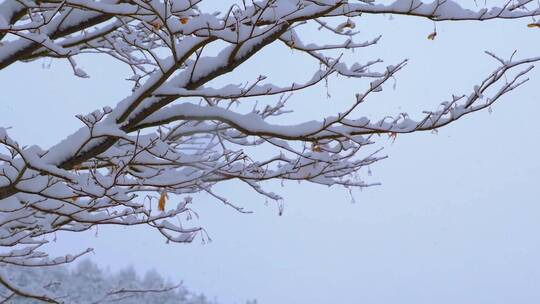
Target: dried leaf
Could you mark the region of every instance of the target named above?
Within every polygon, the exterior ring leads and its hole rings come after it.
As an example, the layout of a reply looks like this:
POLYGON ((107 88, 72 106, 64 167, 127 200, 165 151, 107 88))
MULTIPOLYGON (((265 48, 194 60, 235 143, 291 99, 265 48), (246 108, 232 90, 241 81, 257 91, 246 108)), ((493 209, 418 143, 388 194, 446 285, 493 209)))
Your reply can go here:
POLYGON ((432 40, 434 40, 436 38, 437 34, 437 32, 433 31, 435 32, 430 33, 427 37, 427 39, 432 40))
POLYGON ((163 25, 162 21, 160 19, 156 19, 150 23, 153 27, 155 30, 159 30, 163 25))
POLYGON ((182 24, 187 24, 188 20, 188 18, 186 17, 182 17, 184 18, 180 18, 181 25, 182 24))
POLYGON ((312 143, 312 148, 311 148, 313 152, 321 152, 322 150, 319 144, 315 143, 313 145, 312 143))
POLYGON ((531 23, 527 25, 527 27, 532 28, 540 28, 540 23, 531 23))
POLYGON ((158 210, 161 211, 165 211, 165 207, 167 199, 168 199, 168 195, 166 191, 163 191, 160 196, 158 203, 158 210))

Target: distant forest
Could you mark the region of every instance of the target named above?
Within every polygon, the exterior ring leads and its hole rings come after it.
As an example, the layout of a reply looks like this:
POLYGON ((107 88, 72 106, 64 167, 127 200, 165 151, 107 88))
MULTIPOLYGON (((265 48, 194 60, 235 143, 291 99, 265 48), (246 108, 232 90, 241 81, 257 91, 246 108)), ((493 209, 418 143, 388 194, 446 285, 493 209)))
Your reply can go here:
MULTIPOLYGON (((183 304, 218 304, 217 300, 210 300, 203 294, 196 294, 189 291, 179 282, 172 282, 164 278, 157 271, 149 271, 142 275, 138 274, 133 268, 129 267, 117 272, 103 269, 90 260, 85 260, 74 267, 69 268, 64 266, 46 267, 38 267, 34 268, 28 267, 2 266, 0 270, 12 283, 25 290, 30 290, 36 294, 45 294, 64 303, 86 304, 101 303, 138 304, 142 303, 183 304)), ((3 303, 37 303, 38 301, 34 299, 18 297, 5 288, 0 286, 0 293, 4 299, 3 303)), ((255 304, 256 301, 248 301, 247 304, 255 304)))

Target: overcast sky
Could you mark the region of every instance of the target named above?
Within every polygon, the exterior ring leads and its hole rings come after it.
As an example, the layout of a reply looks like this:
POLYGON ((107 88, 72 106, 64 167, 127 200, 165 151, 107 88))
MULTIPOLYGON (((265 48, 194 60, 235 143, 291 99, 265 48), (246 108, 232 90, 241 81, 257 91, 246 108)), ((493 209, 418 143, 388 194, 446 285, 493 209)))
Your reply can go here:
MULTIPOLYGON (((234 182, 217 186, 219 192, 255 213, 250 215, 240 214, 205 196, 196 197, 194 207, 200 215, 200 223, 214 241, 203 245, 199 238, 189 245, 167 244, 157 232, 144 228, 118 228, 64 235, 50 248, 51 252, 62 254, 92 247, 97 251, 90 257, 102 265, 116 269, 131 264, 142 271, 152 268, 176 280, 183 280, 190 289, 204 293, 225 303, 239 303, 256 297, 260 303, 343 303, 538 303, 540 299, 540 238, 540 188, 538 184, 540 173, 540 129, 536 121, 539 112, 540 72, 531 73, 531 81, 496 104, 491 110, 467 117, 437 132, 398 136, 395 142, 383 137, 380 142, 389 158, 371 166, 372 175, 361 172, 365 181, 382 182, 381 186, 349 192, 341 188, 292 183, 266 185, 284 196, 285 213, 278 217, 277 206, 234 182)), ((395 90, 391 83, 358 113, 372 117, 408 111, 412 114, 431 109, 454 94, 466 93, 495 67, 495 62, 482 52, 487 49, 507 58, 516 48, 518 57, 537 55, 540 30, 527 28, 528 20, 487 22, 437 23, 438 34, 434 42, 425 38, 435 27, 432 21, 382 15, 373 17, 363 16, 357 21, 361 41, 384 35, 379 45, 347 55, 348 60, 364 61, 380 58, 390 65, 408 57, 411 63, 397 76, 395 90)), ((65 62, 43 60, 15 65, 0 73, 0 125, 13 127, 9 133, 22 144, 38 144, 46 149, 81 126, 74 114, 85 113, 106 105, 112 106, 130 92, 126 69, 92 56, 81 61, 91 79, 75 79, 65 62)), ((306 79, 317 66, 313 61, 281 47, 269 47, 229 78, 238 83, 260 73, 279 77, 275 82, 284 83, 306 79)), ((366 85, 337 78, 329 82, 329 99, 323 86, 295 96, 290 106, 297 111, 289 117, 291 123, 337 113, 366 85)), ((304 40, 324 41, 325 35, 309 33, 304 40)))

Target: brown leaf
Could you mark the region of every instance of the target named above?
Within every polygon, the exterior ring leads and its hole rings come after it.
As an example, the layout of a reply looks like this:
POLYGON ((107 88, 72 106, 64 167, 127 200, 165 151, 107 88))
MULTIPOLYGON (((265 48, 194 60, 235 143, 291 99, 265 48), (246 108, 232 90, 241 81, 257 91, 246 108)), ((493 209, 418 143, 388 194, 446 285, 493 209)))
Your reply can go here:
POLYGON ((184 18, 180 18, 181 25, 182 24, 187 24, 188 20, 188 18, 186 17, 182 17, 184 18))
POLYGON ((436 38, 437 34, 437 32, 433 31, 435 32, 430 33, 427 37, 427 39, 432 40, 434 40, 436 38))
POLYGON ((159 30, 163 25, 162 21, 160 19, 156 19, 150 23, 153 27, 155 30, 159 30))
POLYGON ((164 211, 165 209, 165 205, 168 198, 168 195, 166 191, 163 191, 160 196, 158 203, 158 210, 160 211, 164 211))
POLYGON ((312 151, 317 152, 321 152, 322 150, 319 144, 315 143, 313 144, 312 145, 312 151))
POLYGON ((540 28, 540 23, 531 23, 527 25, 527 27, 532 28, 540 28))

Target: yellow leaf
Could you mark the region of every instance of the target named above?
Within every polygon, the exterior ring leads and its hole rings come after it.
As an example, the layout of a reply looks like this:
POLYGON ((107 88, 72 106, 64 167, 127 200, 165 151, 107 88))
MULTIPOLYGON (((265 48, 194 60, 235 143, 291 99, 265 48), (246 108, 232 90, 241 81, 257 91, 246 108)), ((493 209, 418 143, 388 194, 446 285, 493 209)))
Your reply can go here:
POLYGON ((434 40, 437 35, 437 32, 433 31, 435 32, 430 33, 427 37, 427 39, 432 40, 434 40))
POLYGON ((160 196, 158 203, 158 210, 160 211, 164 211, 165 209, 165 205, 168 198, 168 195, 166 191, 163 191, 160 196))

